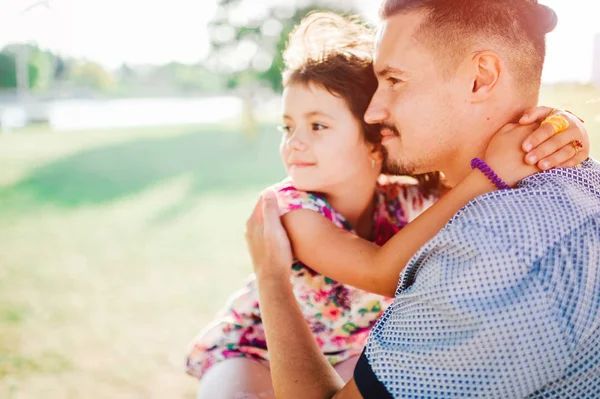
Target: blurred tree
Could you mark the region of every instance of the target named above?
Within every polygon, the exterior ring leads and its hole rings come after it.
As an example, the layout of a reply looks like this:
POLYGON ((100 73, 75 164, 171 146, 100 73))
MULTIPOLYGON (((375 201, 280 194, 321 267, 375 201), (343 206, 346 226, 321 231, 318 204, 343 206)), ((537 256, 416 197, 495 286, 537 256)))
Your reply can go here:
POLYGON ((276 92, 282 91, 281 74, 283 67, 282 51, 285 47, 289 33, 311 10, 328 10, 348 14, 358 13, 354 0, 339 1, 331 0, 267 0, 267 5, 258 7, 253 0, 218 0, 217 14, 209 24, 212 50, 207 61, 209 66, 228 75, 228 88, 236 89, 245 102, 244 123, 247 135, 251 136, 256 133, 256 123, 253 116, 253 94, 266 86, 276 92))
POLYGON ((309 12, 316 10, 328 10, 346 14, 358 13, 357 6, 353 0, 340 1, 328 0, 267 0, 266 6, 258 8, 253 0, 218 0, 217 14, 209 24, 212 50, 208 62, 213 68, 230 73, 228 87, 234 88, 257 82, 263 83, 277 92, 281 91, 281 71, 283 67, 282 51, 285 47, 289 33, 309 12))
POLYGON ((29 82, 29 88, 34 92, 45 92, 53 86, 55 82, 66 79, 72 60, 64 59, 49 51, 40 49, 36 44, 10 44, 4 48, 0 54, 2 59, 0 69, 0 87, 15 88, 17 84, 17 64, 19 57, 25 57, 24 61, 28 66, 28 71, 27 75, 29 82))
POLYGON ((154 75, 160 80, 167 81, 177 90, 183 92, 199 92, 204 94, 211 93, 215 93, 223 90, 226 84, 225 79, 222 75, 208 71, 206 67, 199 65, 190 65, 177 62, 172 62, 159 67, 155 70, 154 75))
POLYGON ((210 71, 204 65, 194 64, 187 64, 176 62, 171 62, 163 65, 131 65, 123 64, 115 73, 119 86, 119 94, 128 96, 133 95, 141 96, 164 95, 206 95, 222 93, 226 88, 226 76, 210 71))
POLYGON ((68 61, 62 57, 56 57, 55 63, 54 66, 54 74, 53 78, 59 81, 64 80, 67 78, 70 66, 68 61))
POLYGON ((17 88, 16 64, 16 60, 14 55, 9 53, 1 52, 0 55, 0 88, 17 88))
MULTIPOLYGON (((36 46, 30 46, 28 52, 29 64, 34 66, 37 74, 35 83, 31 84, 30 86, 34 91, 43 92, 47 90, 51 85, 54 79, 54 72, 56 58, 55 55, 48 51, 44 51, 36 46)), ((29 73, 31 83, 31 72, 30 75, 29 73)))
POLYGON ((110 92, 117 88, 117 81, 113 75, 99 64, 91 61, 80 61, 73 64, 68 74, 68 82, 69 84, 79 88, 84 88, 99 92, 110 92))
POLYGON ((48 79, 47 75, 51 73, 49 54, 40 50, 36 45, 13 44, 4 48, 0 54, 0 88, 8 88, 13 89, 17 88, 17 55, 25 48, 27 56, 28 80, 28 88, 41 89, 47 87, 48 79))

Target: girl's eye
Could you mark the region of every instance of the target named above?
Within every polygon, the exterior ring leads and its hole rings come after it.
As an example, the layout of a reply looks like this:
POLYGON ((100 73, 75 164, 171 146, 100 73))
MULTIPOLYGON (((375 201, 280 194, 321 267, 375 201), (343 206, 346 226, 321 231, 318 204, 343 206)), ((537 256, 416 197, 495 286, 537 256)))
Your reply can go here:
POLYGON ((319 131, 327 129, 327 126, 317 123, 313 123, 312 126, 312 130, 315 131, 319 131))
POLYGON ((287 134, 291 133, 292 129, 290 126, 284 125, 280 125, 276 128, 283 134, 287 134))

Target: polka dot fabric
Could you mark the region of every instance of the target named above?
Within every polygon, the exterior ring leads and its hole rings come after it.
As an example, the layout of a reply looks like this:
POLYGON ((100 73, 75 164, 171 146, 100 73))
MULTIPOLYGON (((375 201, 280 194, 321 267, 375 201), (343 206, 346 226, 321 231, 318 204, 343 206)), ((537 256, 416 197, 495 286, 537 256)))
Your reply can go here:
POLYGON ((415 255, 401 276, 395 300, 375 326, 369 338, 365 354, 374 373, 394 398, 600 398, 600 164, 590 159, 579 168, 554 170, 537 174, 522 181, 517 189, 494 192, 475 199, 459 212, 440 233, 415 255))

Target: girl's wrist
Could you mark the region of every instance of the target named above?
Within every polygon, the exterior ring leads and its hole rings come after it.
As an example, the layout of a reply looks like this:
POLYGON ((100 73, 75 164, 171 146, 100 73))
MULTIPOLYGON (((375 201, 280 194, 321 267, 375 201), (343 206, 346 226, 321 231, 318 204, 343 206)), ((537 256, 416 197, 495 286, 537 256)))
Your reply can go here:
POLYGON ((473 158, 470 164, 473 171, 477 172, 488 180, 495 188, 499 190, 504 190, 512 188, 503 178, 503 176, 499 175, 496 170, 485 161, 479 158, 473 158))
POLYGON ((485 194, 485 193, 499 190, 499 188, 486 176, 478 169, 472 169, 465 180, 466 185, 467 185, 477 193, 477 195, 485 194))

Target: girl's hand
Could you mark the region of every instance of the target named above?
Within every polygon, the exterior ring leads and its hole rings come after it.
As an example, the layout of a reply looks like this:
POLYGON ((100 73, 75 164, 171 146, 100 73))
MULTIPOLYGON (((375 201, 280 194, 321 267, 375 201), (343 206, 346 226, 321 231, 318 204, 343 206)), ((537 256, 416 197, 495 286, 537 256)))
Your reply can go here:
POLYGON ((521 180, 528 176, 540 171, 536 165, 531 165, 525 162, 525 153, 521 147, 524 140, 536 132, 539 127, 539 123, 526 125, 514 124, 506 125, 492 137, 483 159, 502 180, 509 185, 513 186, 521 180))
POLYGON ((286 232, 280 221, 279 211, 276 194, 273 190, 269 189, 262 194, 247 222, 246 240, 253 264, 254 269, 258 280, 271 279, 289 282, 293 260, 291 245, 286 232))
POLYGON ((527 154, 525 158, 526 163, 533 165, 537 165, 540 170, 546 170, 557 167, 573 167, 590 157, 590 140, 582 120, 570 113, 540 106, 532 108, 526 111, 519 122, 522 125, 527 125, 533 123, 540 123, 551 114, 558 111, 569 122, 569 128, 563 132, 555 133, 551 125, 547 124, 542 125, 523 142, 522 148, 527 154), (577 151, 573 143, 577 141, 581 142, 583 146, 580 151, 577 151))

